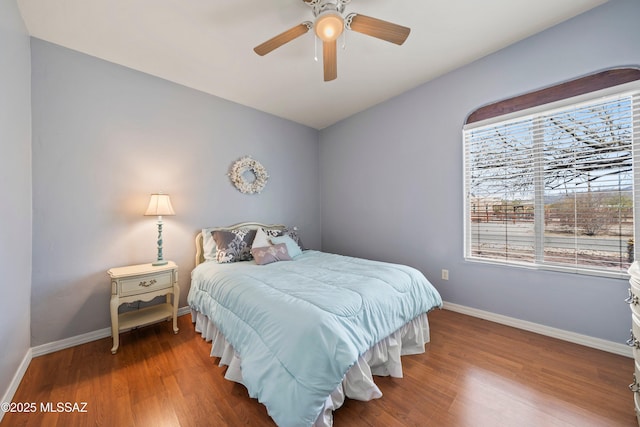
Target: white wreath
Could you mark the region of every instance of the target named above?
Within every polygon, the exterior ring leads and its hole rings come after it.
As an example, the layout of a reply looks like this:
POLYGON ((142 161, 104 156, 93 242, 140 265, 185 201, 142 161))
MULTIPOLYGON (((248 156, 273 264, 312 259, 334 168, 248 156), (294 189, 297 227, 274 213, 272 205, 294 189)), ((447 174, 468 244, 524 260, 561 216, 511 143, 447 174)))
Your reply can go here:
POLYGON ((268 173, 262 164, 248 156, 246 156, 233 163, 229 174, 228 175, 235 186, 239 191, 245 194, 249 194, 260 193, 263 189, 269 177, 268 173), (253 181, 249 182, 245 179, 244 174, 249 171, 253 174, 255 178, 253 181))

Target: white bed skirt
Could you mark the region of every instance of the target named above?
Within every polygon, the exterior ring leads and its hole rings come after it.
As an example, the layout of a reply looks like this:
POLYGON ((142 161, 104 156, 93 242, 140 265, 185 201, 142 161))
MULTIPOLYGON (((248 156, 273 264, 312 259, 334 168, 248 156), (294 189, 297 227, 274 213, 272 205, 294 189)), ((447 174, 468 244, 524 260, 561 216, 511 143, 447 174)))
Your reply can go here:
MULTIPOLYGON (((400 356, 424 353, 426 344, 430 339, 428 319, 426 313, 415 318, 365 352, 347 372, 341 384, 327 399, 323 410, 314 423, 314 427, 329 427, 333 425, 333 411, 342 406, 345 396, 355 400, 367 401, 381 397, 382 393, 373 381, 373 375, 380 376, 390 376, 399 378, 403 376, 400 356)), ((211 356, 220 358, 219 366, 228 366, 225 379, 243 384, 241 370, 241 360, 232 347, 214 324, 203 314, 191 309, 192 320, 195 324, 195 330, 200 333, 207 342, 212 342, 211 356)))

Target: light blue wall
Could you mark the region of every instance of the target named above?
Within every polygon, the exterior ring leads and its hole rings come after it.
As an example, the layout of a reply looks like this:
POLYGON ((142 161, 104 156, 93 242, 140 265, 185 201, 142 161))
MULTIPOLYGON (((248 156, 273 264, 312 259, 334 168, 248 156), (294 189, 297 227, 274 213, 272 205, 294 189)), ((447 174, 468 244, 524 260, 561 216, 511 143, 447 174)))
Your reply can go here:
POLYGON ((185 306, 195 254, 194 237, 199 228, 245 221, 276 222, 299 226, 305 245, 318 249, 320 243, 318 135, 316 130, 39 40, 32 38, 33 144, 33 285, 32 312, 33 346, 109 327, 110 283, 106 272, 110 267, 154 261, 156 254, 156 218, 143 216, 151 192, 162 191, 170 194, 176 215, 164 218, 164 256, 177 262, 180 268, 181 306, 185 306), (251 155, 267 168, 271 178, 260 195, 244 195, 235 189, 226 175, 232 162, 245 155, 251 155))
POLYGON ((636 0, 614 0, 602 6, 464 67, 321 131, 320 142, 322 229, 323 250, 410 264, 422 270, 437 287, 446 301, 620 343, 628 338, 630 323, 629 307, 623 302, 629 285, 626 281, 494 266, 465 262, 463 258, 463 212, 462 127, 467 115, 480 106, 607 68, 640 64, 640 3, 636 0), (441 268, 450 270, 450 281, 440 279, 441 268))
POLYGON ((7 391, 14 375, 30 347, 31 243, 31 131, 30 68, 29 38, 15 1, 0 1, 0 193, 2 200, 0 207, 0 269, 2 276, 0 283, 0 346, 0 402, 7 391))

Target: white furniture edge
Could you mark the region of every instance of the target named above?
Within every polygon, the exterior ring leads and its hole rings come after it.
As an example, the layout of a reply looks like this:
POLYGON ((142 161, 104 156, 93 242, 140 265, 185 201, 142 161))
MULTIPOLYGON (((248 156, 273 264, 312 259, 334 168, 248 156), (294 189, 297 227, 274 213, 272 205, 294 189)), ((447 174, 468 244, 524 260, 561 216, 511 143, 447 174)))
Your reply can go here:
POLYGON ((498 314, 469 307, 447 302, 443 302, 444 309, 479 318, 501 324, 551 337, 608 352, 632 358, 632 348, 625 344, 610 341, 568 331, 498 314))

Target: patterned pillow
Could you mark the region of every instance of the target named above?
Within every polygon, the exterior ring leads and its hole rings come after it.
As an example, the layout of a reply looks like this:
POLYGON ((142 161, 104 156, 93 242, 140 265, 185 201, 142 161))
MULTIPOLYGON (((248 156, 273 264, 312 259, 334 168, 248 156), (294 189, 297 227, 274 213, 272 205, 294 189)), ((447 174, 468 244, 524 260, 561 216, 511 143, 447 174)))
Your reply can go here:
POLYGON ((255 237, 256 231, 248 228, 241 228, 230 231, 212 231, 212 237, 216 244, 216 261, 219 263, 228 263, 242 261, 247 261, 252 259, 251 250, 251 245, 255 237))
POLYGON ((283 234, 283 229, 277 228, 271 229, 267 228, 263 228, 263 230, 267 236, 268 238, 273 237, 282 236, 283 234))
POLYGON ((251 248, 251 252, 257 264, 263 265, 279 261, 288 261, 292 260, 292 259, 287 250, 286 244, 282 243, 264 247, 251 248))

